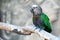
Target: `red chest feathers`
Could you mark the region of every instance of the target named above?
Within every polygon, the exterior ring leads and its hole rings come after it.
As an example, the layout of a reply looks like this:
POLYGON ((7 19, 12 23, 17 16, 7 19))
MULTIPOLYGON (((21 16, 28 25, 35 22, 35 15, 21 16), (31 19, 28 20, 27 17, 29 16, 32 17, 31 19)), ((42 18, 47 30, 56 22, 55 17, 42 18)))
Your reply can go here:
POLYGON ((39 17, 38 16, 34 16, 34 19, 37 20, 38 20, 39 17))

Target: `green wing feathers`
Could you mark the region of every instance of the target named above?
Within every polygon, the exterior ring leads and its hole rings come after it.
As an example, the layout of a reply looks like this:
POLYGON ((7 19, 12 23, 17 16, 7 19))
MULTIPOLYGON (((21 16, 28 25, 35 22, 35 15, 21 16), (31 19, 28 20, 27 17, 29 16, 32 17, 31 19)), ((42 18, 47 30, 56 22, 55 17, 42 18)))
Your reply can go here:
POLYGON ((49 31, 47 32, 52 32, 52 30, 49 18, 48 17, 48 16, 43 13, 41 16, 41 17, 44 22, 44 30, 49 31))

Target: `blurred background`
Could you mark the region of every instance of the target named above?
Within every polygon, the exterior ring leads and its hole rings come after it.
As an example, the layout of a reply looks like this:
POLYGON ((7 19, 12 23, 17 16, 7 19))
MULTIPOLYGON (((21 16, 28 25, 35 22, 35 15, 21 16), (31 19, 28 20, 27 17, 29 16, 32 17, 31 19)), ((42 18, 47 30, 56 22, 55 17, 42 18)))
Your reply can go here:
MULTIPOLYGON (((60 0, 0 0, 0 22, 4 22, 9 23, 14 25, 23 26, 27 24, 28 25, 33 25, 32 20, 32 14, 30 13, 30 9, 32 5, 36 4, 41 6, 44 13, 46 13, 46 16, 47 14, 50 19, 52 28, 53 29, 52 34, 58 37, 60 37, 60 0)), ((0 30, 0 37, 4 40, 24 40, 24 36, 23 35, 19 35, 11 33, 6 31, 0 30)))

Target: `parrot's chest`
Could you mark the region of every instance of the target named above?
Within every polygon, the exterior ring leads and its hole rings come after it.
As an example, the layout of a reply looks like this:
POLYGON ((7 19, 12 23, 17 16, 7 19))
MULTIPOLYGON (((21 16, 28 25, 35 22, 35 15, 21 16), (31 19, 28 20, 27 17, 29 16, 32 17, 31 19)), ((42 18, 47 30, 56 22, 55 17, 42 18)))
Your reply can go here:
POLYGON ((34 17, 33 22, 35 25, 39 25, 38 26, 43 24, 43 22, 42 18, 38 17, 34 17))

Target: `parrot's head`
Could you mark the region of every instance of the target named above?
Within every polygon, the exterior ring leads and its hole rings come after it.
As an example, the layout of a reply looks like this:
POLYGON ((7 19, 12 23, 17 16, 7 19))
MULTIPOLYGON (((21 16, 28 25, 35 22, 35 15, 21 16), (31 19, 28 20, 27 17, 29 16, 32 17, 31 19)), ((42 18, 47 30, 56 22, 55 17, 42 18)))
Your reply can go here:
POLYGON ((42 8, 38 5, 32 5, 32 6, 30 10, 33 15, 40 15, 42 12, 42 8))

